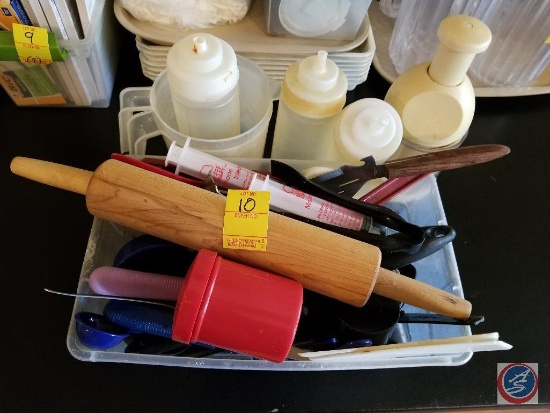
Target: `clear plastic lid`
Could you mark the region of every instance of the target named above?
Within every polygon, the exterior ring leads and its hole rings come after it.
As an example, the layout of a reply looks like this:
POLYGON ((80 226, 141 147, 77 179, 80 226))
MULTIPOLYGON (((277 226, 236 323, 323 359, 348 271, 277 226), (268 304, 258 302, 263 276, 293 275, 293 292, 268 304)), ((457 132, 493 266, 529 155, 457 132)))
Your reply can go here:
POLYGON ((348 14, 350 6, 350 0, 333 0, 329 1, 319 0, 281 0, 279 8, 279 19, 283 27, 290 33, 299 37, 314 37, 323 35, 339 29, 346 21, 346 15, 348 14))

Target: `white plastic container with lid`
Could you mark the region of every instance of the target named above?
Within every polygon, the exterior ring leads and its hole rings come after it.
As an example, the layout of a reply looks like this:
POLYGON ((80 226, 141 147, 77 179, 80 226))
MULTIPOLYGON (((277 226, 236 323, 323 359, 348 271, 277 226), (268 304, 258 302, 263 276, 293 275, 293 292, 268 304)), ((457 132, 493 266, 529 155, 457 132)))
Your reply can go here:
POLYGON ((475 93, 471 82, 466 74, 475 56, 487 49, 491 41, 491 30, 481 21, 473 17, 462 15, 451 15, 442 21, 437 32, 440 44, 432 61, 421 63, 410 68, 397 78, 386 94, 385 101, 392 105, 400 115, 403 125, 403 139, 402 144, 392 159, 396 159, 432 151, 447 149, 460 145, 466 136, 474 116, 475 106, 475 93))
POLYGON ((333 134, 335 122, 345 103, 347 88, 347 79, 344 73, 334 62, 327 58, 327 52, 321 51, 315 56, 310 56, 289 66, 282 85, 272 147, 271 157, 279 159, 330 159, 333 145, 333 134))
POLYGON ((354 39, 364 19, 371 1, 366 0, 264 0, 263 7, 268 35, 305 38, 315 38, 337 40, 350 40, 354 39))
POLYGON ((382 164, 398 149, 402 139, 403 129, 400 117, 396 110, 389 104, 383 100, 372 98, 365 98, 356 101, 345 107, 340 116, 334 136, 335 147, 341 159, 347 163, 352 164, 368 156, 373 156, 377 163, 382 164))
POLYGON ((167 76, 177 121, 179 131, 185 135, 202 139, 220 139, 240 135, 240 125, 239 88, 238 89, 239 73, 235 52, 228 43, 212 35, 205 33, 195 33, 184 38, 175 43, 168 52, 166 64, 167 76))
POLYGON ((288 32, 298 37, 317 37, 338 30, 345 22, 350 6, 350 0, 334 0, 329 2, 325 2, 317 0, 281 0, 279 8, 279 18, 282 25, 288 32))

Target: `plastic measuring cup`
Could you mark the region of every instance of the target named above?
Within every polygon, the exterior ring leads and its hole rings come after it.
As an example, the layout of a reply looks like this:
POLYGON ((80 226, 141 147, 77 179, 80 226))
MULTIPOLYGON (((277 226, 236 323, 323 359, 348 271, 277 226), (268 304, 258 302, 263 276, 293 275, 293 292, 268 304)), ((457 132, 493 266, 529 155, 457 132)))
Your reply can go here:
POLYGON ((200 139, 196 137, 185 135, 178 130, 170 89, 168 82, 166 70, 159 75, 152 86, 150 97, 150 101, 156 124, 168 143, 177 142, 183 145, 190 137, 192 147, 219 157, 244 158, 259 158, 263 157, 268 128, 273 109, 272 101, 278 97, 278 84, 270 80, 261 68, 244 57, 237 56, 237 62, 239 70, 239 92, 241 133, 235 136, 219 139, 200 139))

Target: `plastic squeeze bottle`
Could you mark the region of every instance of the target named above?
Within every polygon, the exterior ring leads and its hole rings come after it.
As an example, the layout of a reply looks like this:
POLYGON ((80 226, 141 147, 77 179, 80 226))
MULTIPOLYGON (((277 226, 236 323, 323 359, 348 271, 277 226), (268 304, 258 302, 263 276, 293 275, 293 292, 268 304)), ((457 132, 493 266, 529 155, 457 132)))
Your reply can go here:
POLYGON ((386 94, 385 101, 392 105, 400 115, 403 125, 403 138, 401 146, 391 158, 396 159, 459 146, 466 136, 474 116, 475 104, 475 94, 470 80, 466 74, 476 54, 486 51, 491 41, 491 33, 489 28, 481 21, 473 17, 462 15, 451 15, 442 21, 437 32, 440 43, 432 61, 421 63, 410 68, 397 78, 386 94))
POLYGON ((235 52, 228 43, 212 35, 204 33, 195 33, 184 38, 175 43, 170 49, 167 56, 167 77, 179 131, 185 135, 202 139, 222 139, 240 135, 240 112, 238 83, 239 79, 239 72, 235 52))
POLYGON ((278 159, 310 159, 325 160, 330 159, 330 149, 332 145, 334 124, 345 103, 347 88, 347 79, 344 73, 334 62, 327 58, 327 52, 321 50, 317 55, 308 57, 289 66, 282 85, 275 127, 271 157, 278 159))
MULTIPOLYGON (((361 159, 372 156, 378 164, 383 164, 398 148, 402 139, 403 129, 400 117, 394 108, 384 100, 373 98, 364 98, 347 105, 341 112, 336 123, 333 139, 334 143, 330 155, 330 160, 350 165, 362 165, 361 159)), ((385 177, 368 180, 354 198, 358 198, 367 193, 387 180, 385 177)), ((306 178, 310 179, 333 170, 325 166, 315 166, 303 170, 302 173, 306 178)))
POLYGON ((365 98, 356 101, 345 107, 338 119, 334 135, 334 142, 337 153, 334 160, 341 160, 348 164, 356 164, 365 157, 372 156, 378 164, 383 164, 397 149, 401 143, 403 131, 401 120, 396 110, 389 104, 382 100, 374 98, 365 98))

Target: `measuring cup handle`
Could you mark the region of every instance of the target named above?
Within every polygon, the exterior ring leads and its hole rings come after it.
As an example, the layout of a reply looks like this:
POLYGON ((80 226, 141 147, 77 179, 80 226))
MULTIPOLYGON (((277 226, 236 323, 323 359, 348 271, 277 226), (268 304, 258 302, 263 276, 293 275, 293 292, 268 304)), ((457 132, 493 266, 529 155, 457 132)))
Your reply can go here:
POLYGON ((268 78, 268 93, 271 99, 271 100, 276 101, 274 100, 279 100, 281 91, 281 86, 282 82, 271 78, 268 78))

